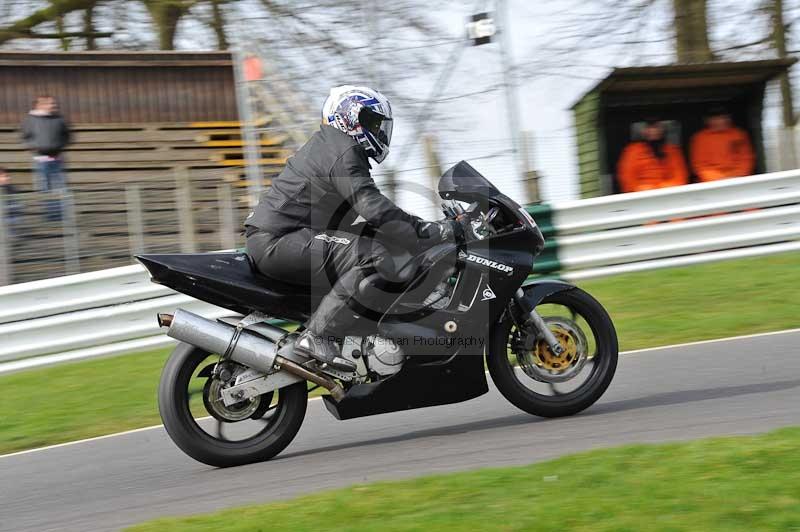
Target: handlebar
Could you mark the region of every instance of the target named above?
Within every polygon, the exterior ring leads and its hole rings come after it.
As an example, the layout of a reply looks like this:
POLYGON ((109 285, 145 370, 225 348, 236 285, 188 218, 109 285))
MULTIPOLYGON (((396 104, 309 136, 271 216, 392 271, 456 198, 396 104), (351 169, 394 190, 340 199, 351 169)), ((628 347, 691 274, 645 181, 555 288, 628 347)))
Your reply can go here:
POLYGON ((499 207, 493 206, 485 213, 478 210, 479 206, 476 202, 466 210, 457 203, 453 202, 449 205, 443 202, 442 209, 446 219, 457 222, 461 229, 462 236, 466 241, 473 240, 480 240, 488 236, 497 232, 492 223, 500 212, 499 207))

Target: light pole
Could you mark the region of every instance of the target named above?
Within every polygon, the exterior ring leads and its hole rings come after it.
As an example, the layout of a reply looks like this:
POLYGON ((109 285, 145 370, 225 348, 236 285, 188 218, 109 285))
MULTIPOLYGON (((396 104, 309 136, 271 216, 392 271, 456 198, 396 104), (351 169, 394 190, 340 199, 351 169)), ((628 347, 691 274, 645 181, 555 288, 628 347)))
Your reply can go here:
POLYGON ((246 56, 241 50, 234 50, 232 54, 236 92, 236 99, 240 121, 241 133, 245 158, 245 174, 248 184, 248 201, 251 208, 257 205, 262 188, 262 173, 260 163, 260 136, 257 132, 251 107, 252 103, 250 89, 250 83, 263 83, 263 80, 248 80, 244 74, 243 62, 246 56))
MULTIPOLYGON (((526 171, 525 165, 520 155, 521 147, 519 121, 519 109, 517 97, 516 84, 513 71, 513 59, 511 53, 511 41, 509 28, 508 5, 508 0, 496 0, 496 13, 499 36, 499 45, 505 92, 507 119, 510 134, 513 162, 517 175, 517 180, 523 181, 526 171)), ((529 202, 532 198, 526 198, 529 202)))

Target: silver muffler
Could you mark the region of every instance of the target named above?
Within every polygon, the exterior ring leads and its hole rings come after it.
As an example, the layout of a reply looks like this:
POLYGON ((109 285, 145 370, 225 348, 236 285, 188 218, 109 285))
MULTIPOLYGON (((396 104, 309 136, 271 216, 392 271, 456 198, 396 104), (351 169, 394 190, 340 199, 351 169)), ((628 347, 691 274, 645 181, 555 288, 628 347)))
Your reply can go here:
POLYGON ((167 335, 173 338, 196 346, 211 353, 218 354, 263 373, 272 372, 278 347, 275 343, 245 329, 238 329, 228 324, 207 319, 183 309, 177 309, 171 319, 159 314, 159 323, 165 325, 169 322, 167 335))
MULTIPOLYGON (((158 314, 158 324, 163 327, 168 327, 167 335, 175 339, 198 347, 210 353, 217 354, 265 374, 273 373, 279 370, 284 370, 296 376, 326 388, 337 401, 345 395, 342 387, 334 381, 316 373, 278 354, 278 347, 275 342, 257 333, 225 323, 207 319, 183 309, 177 309, 173 315, 165 314, 158 314)), ((262 322, 255 328, 270 338, 279 338, 287 334, 282 329, 262 322)))

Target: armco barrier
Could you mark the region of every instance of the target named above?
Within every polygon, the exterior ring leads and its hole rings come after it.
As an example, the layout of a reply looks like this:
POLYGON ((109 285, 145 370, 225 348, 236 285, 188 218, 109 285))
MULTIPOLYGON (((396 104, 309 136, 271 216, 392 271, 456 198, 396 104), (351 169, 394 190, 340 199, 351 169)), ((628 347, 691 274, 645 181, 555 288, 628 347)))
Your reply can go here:
POLYGON ((789 171, 706 183, 693 184, 677 187, 564 202, 552 206, 552 224, 557 230, 558 235, 582 234, 604 230, 642 225, 651 222, 693 217, 712 214, 738 211, 755 208, 765 208, 783 205, 800 204, 800 170, 789 171))
POLYGON ((0 324, 9 322, 53 315, 78 310, 101 307, 167 295, 174 292, 165 287, 150 282, 150 277, 140 264, 123 267, 0 287, 0 324))
MULTIPOLYGON (((534 271, 576 280, 676 266, 800 250, 800 170, 681 187, 530 207, 548 240, 546 250, 537 260, 534 271)), ((147 272, 139 264, 102 271, 4 287, 0 287, 0 334, 4 348, 0 355, 0 373, 71 361, 164 347, 174 343, 159 331, 154 314, 183 307, 208 317, 217 317, 231 313, 150 282, 147 272)))
POLYGON ((3 348, 0 354, 0 362, 26 357, 30 357, 144 337, 160 333, 155 314, 162 312, 171 312, 180 307, 209 317, 235 314, 229 311, 174 292, 169 296, 66 313, 42 318, 19 321, 0 325, 0 335, 3 339, 3 348))
POLYGON ((597 232, 587 234, 557 237, 559 260, 563 271, 572 271, 601 266, 606 266, 738 248, 800 240, 800 204, 782 207, 708 217, 700 219, 597 232))

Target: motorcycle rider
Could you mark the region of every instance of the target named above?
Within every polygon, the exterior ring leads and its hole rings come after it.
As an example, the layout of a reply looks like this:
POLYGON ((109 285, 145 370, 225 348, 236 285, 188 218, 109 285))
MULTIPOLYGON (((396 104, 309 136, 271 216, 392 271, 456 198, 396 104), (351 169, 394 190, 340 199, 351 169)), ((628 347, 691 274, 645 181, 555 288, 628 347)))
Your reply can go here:
POLYGON ((369 157, 379 164, 387 157, 393 126, 391 105, 384 95, 371 88, 345 85, 333 88, 324 104, 320 128, 296 154, 287 161, 285 168, 261 197, 258 205, 245 221, 248 252, 263 275, 285 282, 328 288, 332 281, 333 287, 323 299, 295 343, 295 350, 335 369, 353 371, 356 367, 353 362, 342 357, 336 339, 343 337, 357 318, 349 305, 356 296, 360 305, 370 308, 378 302, 368 301, 358 289, 363 280, 377 272, 383 280, 392 280, 396 273, 394 261, 381 239, 387 238, 411 247, 437 244, 452 235, 453 227, 448 223, 426 222, 402 210, 380 192, 370 174, 369 157), (376 231, 377 238, 355 234, 353 225, 359 215, 376 231))

